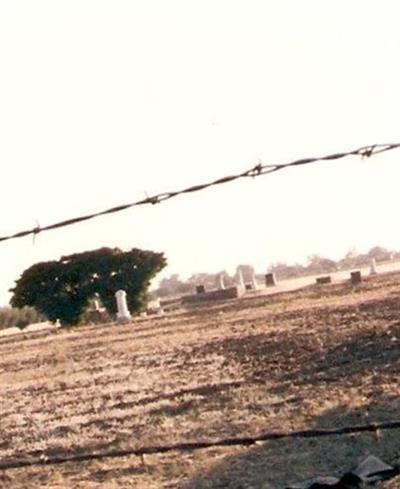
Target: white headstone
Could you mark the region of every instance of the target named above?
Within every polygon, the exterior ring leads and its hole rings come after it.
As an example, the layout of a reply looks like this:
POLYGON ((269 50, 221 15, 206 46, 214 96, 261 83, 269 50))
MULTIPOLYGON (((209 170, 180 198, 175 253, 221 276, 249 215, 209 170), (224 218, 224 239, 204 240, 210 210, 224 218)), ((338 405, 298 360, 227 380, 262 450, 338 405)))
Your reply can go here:
POLYGON ((370 266, 370 275, 376 275, 377 273, 376 266, 376 262, 375 258, 372 258, 370 266))
POLYGON ((119 322, 129 322, 131 318, 130 312, 129 312, 126 299, 126 292, 123 290, 118 290, 115 294, 116 299, 117 303, 117 318, 119 322))
POLYGON ((237 273, 237 285, 242 288, 244 289, 245 288, 244 279, 243 281, 243 276, 242 272, 240 268, 238 268, 237 273))
POLYGON ((219 273, 218 280, 218 288, 221 290, 225 289, 224 277, 222 273, 220 275, 219 273))

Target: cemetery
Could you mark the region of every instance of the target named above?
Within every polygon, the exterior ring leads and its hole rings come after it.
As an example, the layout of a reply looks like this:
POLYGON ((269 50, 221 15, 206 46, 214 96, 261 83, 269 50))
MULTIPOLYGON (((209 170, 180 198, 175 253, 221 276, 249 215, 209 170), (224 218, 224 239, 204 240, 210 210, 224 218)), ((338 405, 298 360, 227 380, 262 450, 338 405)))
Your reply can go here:
POLYGON ((0 448, 0 482, 16 489, 35 486, 56 487, 60 479, 65 486, 76 487, 77 478, 86 487, 106 487, 114 482, 120 487, 235 488, 240 480, 243 487, 292 487, 317 473, 337 477, 357 466, 369 453, 389 464, 398 449, 400 427, 394 428, 400 407, 399 374, 399 352, 400 276, 399 272, 381 273, 380 264, 366 269, 352 271, 319 286, 312 277, 306 287, 286 291, 279 280, 273 285, 256 283, 256 290, 246 290, 246 282, 239 279, 235 287, 226 287, 222 280, 214 290, 199 290, 194 296, 210 295, 184 309, 166 310, 176 302, 165 300, 152 302, 145 318, 131 314, 122 288, 115 295, 117 322, 10 335, 0 337, 0 382, 7 395, 2 398, 2 441, 0 448), (355 429, 353 434, 305 438, 292 435, 303 431, 336 430, 355 429), (197 443, 211 447, 193 450, 173 448, 197 443), (232 288, 239 297, 224 299, 219 296, 232 288), (244 438, 254 442, 233 444, 228 441, 244 438), (371 418, 376 426, 368 428, 371 418), (52 459, 67 462, 54 464, 52 459))
POLYGON ((400 489, 400 251, 397 218, 399 195, 399 92, 400 2, 173 1, 41 0, 0 1, 1 45, 1 108, 0 337, 0 489, 400 489))

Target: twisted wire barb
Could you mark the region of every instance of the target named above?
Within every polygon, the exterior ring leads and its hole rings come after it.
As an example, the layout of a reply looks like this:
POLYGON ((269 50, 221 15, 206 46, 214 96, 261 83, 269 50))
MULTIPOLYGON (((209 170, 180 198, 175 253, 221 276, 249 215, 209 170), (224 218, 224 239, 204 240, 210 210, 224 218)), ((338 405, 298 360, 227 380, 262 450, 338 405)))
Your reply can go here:
POLYGON ((194 193, 208 188, 214 186, 222 185, 243 178, 252 178, 276 172, 286 168, 305 165, 320 162, 337 160, 350 156, 370 157, 381 153, 400 148, 400 143, 392 144, 376 144, 368 146, 364 146, 357 149, 345 152, 335 153, 323 156, 299 159, 283 164, 259 164, 241 173, 223 177, 207 183, 194 185, 180 190, 160 193, 135 202, 120 205, 101 211, 61 221, 42 227, 38 225, 35 228, 22 231, 6 236, 0 237, 0 242, 27 236, 31 234, 35 236, 42 232, 76 224, 82 222, 102 216, 119 212, 134 207, 142 205, 150 204, 154 205, 184 194, 194 193))

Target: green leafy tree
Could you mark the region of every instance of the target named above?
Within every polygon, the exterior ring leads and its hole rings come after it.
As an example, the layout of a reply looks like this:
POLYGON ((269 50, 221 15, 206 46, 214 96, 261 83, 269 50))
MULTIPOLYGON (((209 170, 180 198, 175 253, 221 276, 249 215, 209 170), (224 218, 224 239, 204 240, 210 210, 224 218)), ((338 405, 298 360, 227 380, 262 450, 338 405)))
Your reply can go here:
POLYGON ((26 269, 12 290, 13 294, 11 301, 13 307, 33 306, 51 321, 58 319, 64 324, 78 324, 92 297, 97 293, 108 312, 113 315, 116 311, 115 293, 118 289, 126 290, 128 307, 133 312, 140 311, 145 305, 147 301, 147 291, 151 280, 166 264, 166 260, 163 254, 145 250, 135 249, 125 252, 117 248, 101 248, 96 250, 65 256, 57 261, 41 262, 26 269))

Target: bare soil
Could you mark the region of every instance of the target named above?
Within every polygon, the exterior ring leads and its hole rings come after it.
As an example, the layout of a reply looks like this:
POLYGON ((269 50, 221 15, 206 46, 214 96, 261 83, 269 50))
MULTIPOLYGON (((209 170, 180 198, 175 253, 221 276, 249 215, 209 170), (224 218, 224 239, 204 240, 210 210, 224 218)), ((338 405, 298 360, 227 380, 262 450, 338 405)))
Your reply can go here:
MULTIPOLYGON (((400 420, 400 274, 373 277, 357 287, 341 284, 309 288, 276 296, 263 296, 206 304, 168 316, 134 321, 131 325, 88 326, 39 336, 27 335, 0 339, 0 463, 34 457, 45 461, 55 456, 102 452, 178 443, 257 435, 267 432, 339 427, 400 420)), ((369 433, 315 438, 288 438, 247 446, 224 447, 138 456, 127 456, 61 464, 39 465, 0 471, 0 487, 25 488, 210 488, 284 488, 286 484, 321 474, 339 475, 358 463, 366 454, 373 453, 390 463, 400 456, 400 430, 382 430, 369 433)), ((393 479, 386 488, 400 487, 393 479)))

